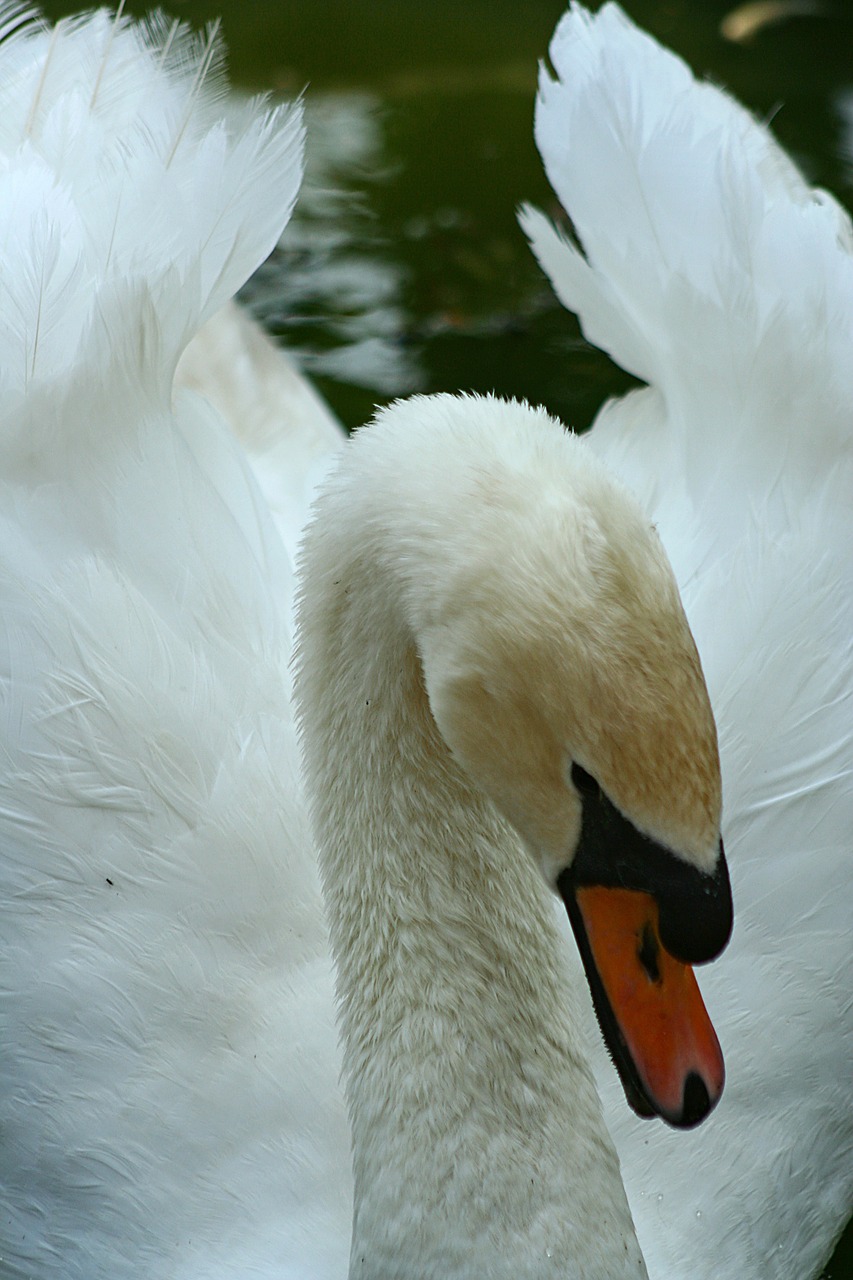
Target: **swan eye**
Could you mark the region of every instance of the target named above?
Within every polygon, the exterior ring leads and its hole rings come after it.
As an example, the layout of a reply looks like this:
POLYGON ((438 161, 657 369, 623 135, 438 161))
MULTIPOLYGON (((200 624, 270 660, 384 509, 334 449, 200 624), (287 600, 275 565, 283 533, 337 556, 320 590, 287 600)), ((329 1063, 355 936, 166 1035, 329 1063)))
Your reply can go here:
POLYGON ((600 794, 600 789, 599 785, 593 776, 576 763, 572 763, 571 774, 573 784, 582 797, 597 798, 600 794))

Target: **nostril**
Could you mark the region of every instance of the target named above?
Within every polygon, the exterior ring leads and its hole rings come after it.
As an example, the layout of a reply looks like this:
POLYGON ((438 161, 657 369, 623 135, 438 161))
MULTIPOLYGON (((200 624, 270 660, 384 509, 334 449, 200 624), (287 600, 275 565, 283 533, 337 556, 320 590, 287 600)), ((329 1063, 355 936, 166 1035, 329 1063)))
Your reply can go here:
POLYGON ((639 947, 637 953, 639 961, 651 982, 660 982, 661 976, 658 960, 659 954, 659 944, 650 923, 646 923, 642 930, 639 947))

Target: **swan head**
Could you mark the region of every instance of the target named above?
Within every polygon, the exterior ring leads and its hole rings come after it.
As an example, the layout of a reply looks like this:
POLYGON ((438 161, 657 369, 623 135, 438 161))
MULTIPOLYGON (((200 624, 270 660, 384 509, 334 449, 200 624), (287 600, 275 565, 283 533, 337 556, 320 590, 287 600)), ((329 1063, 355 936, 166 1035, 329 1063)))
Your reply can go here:
POLYGON ((727 943, 732 924, 731 894, 720 834, 721 786, 716 730, 702 669, 668 560, 656 531, 631 495, 608 475, 586 445, 538 410, 488 399, 441 397, 394 409, 411 423, 394 423, 411 447, 429 404, 432 435, 420 449, 415 495, 397 473, 394 503, 401 503, 399 552, 407 569, 410 624, 418 644, 430 707, 441 736, 458 764, 515 830, 547 883, 565 902, 585 965, 601 1027, 634 1110, 686 1127, 702 1120, 721 1096, 724 1074, 722 1056, 689 965, 713 959, 727 943), (421 525, 415 512, 431 512, 421 525))
MULTIPOLYGON (((605 470, 588 446, 542 410, 485 396, 413 397, 391 406, 351 439, 320 498, 304 543, 297 690, 305 731, 306 758, 337 958, 349 957, 363 934, 364 912, 345 890, 352 849, 342 814, 365 812, 364 782, 382 760, 382 804, 358 829, 382 845, 384 823, 401 821, 409 800, 393 791, 400 778, 456 805, 444 828, 463 841, 487 830, 508 857, 528 858, 567 907, 603 1032, 633 1108, 683 1127, 700 1122, 718 1100, 724 1079, 723 1059, 690 965, 712 959, 724 946, 732 926, 731 895, 720 835, 721 787, 716 731, 702 669, 664 548, 640 505, 605 470), (357 770, 345 744, 367 744, 357 770)), ((408 830, 394 833, 390 855, 407 841, 408 830)))

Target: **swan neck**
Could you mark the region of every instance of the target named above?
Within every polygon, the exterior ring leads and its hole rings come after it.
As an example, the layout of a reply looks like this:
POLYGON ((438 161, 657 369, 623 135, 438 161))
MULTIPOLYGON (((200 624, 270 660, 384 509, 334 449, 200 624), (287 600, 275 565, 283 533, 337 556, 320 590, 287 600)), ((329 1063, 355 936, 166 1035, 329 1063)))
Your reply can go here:
POLYGON ((415 639, 389 576, 384 576, 340 511, 333 556, 325 537, 308 538, 298 680, 306 770, 337 972, 345 1079, 352 1128, 355 1202, 350 1276, 368 1280, 399 1280, 407 1258, 419 1277, 519 1279, 547 1274, 611 1277, 644 1275, 618 1168, 581 1041, 578 993, 556 925, 553 901, 515 836, 459 769, 442 741, 430 711, 415 639), (607 1232, 600 1222, 601 1205, 607 1204, 607 1232))

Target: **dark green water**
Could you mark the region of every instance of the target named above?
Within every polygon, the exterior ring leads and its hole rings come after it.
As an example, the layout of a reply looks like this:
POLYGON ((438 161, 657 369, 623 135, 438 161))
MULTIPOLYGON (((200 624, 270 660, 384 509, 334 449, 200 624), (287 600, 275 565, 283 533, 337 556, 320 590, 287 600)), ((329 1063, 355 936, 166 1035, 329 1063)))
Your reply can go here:
MULTIPOLYGON (((310 167, 304 197, 281 248, 245 291, 255 312, 297 352, 343 420, 351 427, 367 418, 374 404, 417 390, 490 390, 542 402, 576 428, 586 427, 604 397, 627 386, 625 376, 583 342, 574 321, 555 303, 517 229, 514 209, 524 198, 549 208, 552 202, 531 137, 537 62, 565 5, 561 0, 212 0, 173 1, 168 8, 196 24, 222 14, 233 79, 242 86, 288 95, 307 89, 310 167)), ((815 12, 762 28, 750 43, 733 43, 720 33, 730 5, 714 0, 628 0, 634 19, 772 123, 775 133, 810 178, 853 206, 853 4, 815 5, 815 12)), ((853 1227, 849 1227, 824 1276, 853 1280, 853 1227)), ((52 18, 83 6, 58 3, 44 6, 52 18)), ((143 14, 148 5, 132 3, 129 10, 143 14)))

